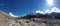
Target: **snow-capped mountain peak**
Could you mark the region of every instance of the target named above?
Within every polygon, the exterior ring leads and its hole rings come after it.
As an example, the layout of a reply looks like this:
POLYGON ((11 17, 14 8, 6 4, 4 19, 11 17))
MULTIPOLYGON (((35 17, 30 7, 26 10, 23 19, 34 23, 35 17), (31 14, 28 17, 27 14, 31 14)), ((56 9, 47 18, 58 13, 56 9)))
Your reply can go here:
POLYGON ((35 10, 35 11, 32 12, 35 13, 39 13, 43 14, 44 12, 39 10, 35 10))
POLYGON ((39 13, 43 14, 55 12, 58 13, 60 13, 60 9, 55 7, 54 7, 50 9, 46 9, 45 12, 39 10, 35 10, 34 13, 39 13))
POLYGON ((46 13, 50 13, 55 12, 60 13, 60 9, 55 7, 54 7, 50 9, 48 9, 44 12, 46 13))
POLYGON ((13 17, 20 17, 18 16, 13 15, 10 11, 9 15, 13 17))

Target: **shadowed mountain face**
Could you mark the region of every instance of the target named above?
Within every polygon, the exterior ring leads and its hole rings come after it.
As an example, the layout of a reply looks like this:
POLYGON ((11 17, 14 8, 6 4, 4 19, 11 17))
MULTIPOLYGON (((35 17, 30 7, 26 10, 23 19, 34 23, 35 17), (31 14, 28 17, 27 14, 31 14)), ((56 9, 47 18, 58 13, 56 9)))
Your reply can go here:
POLYGON ((53 13, 49 13, 43 14, 38 13, 32 14, 34 13, 30 14, 27 15, 23 17, 27 18, 25 17, 30 18, 50 18, 54 19, 52 18, 59 19, 60 19, 60 13, 59 13, 51 12, 53 13))
POLYGON ((60 13, 52 13, 52 14, 55 18, 60 19, 60 13))

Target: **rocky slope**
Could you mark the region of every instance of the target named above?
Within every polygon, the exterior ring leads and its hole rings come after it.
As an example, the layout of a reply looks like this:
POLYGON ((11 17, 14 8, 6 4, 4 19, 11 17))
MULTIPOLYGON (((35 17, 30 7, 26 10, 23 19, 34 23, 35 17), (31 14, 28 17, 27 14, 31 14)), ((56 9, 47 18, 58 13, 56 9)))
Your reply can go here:
POLYGON ((31 17, 31 15, 30 16, 26 16, 21 18, 16 18, 16 17, 13 17, 7 14, 5 12, 0 11, 0 26, 60 26, 60 19, 51 19, 51 18, 34 18, 35 16, 31 17), (30 18, 30 19, 27 19, 27 18, 30 18), (30 17, 31 17, 31 18, 30 17))

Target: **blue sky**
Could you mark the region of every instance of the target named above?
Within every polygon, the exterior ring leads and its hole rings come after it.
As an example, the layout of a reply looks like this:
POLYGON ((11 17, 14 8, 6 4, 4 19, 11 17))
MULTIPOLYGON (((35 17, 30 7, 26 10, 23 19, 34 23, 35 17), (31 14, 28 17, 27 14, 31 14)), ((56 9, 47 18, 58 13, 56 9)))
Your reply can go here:
MULTIPOLYGON (((21 16, 25 16, 23 15, 28 14, 37 9, 41 10, 42 11, 43 11, 51 6, 46 6, 47 2, 46 4, 46 0, 0 0, 0 10, 7 12, 5 13, 10 13, 11 11, 14 15, 21 16)), ((55 0, 54 2, 54 6, 52 6, 50 7, 55 7, 60 8, 60 0, 55 0)))

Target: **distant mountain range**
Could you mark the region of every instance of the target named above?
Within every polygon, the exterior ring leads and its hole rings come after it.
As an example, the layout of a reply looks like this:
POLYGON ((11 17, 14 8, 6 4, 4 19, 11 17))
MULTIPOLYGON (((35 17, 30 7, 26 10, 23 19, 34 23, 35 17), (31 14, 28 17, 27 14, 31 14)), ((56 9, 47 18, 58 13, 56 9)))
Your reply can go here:
POLYGON ((28 14, 27 15, 22 17, 18 17, 12 14, 13 13, 8 14, 2 11, 0 11, 0 26, 60 26, 60 12, 48 12, 44 13, 40 11, 36 11, 32 13, 28 14))
POLYGON ((60 13, 53 12, 51 13, 42 14, 40 13, 34 13, 28 14, 22 18, 51 18, 60 19, 60 13))
POLYGON ((27 15, 22 17, 18 17, 18 18, 14 16, 14 17, 10 15, 5 13, 6 12, 0 11, 0 26, 56 26, 54 25, 59 26, 60 26, 59 23, 60 25, 60 13, 57 13, 55 12, 43 14, 39 13, 35 13, 27 14, 27 15))
POLYGON ((60 19, 60 9, 55 7, 54 7, 50 9, 48 9, 44 12, 43 12, 39 10, 32 11, 34 12, 32 13, 28 14, 22 18, 53 18, 60 19))

